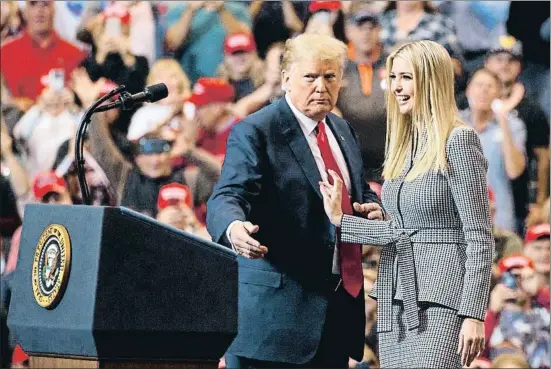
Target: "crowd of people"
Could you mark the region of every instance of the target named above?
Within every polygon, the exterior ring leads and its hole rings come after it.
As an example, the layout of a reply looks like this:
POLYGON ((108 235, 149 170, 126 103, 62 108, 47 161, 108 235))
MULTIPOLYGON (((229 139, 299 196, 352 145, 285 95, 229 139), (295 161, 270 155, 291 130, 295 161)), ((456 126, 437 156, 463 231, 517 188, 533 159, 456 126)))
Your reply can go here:
MULTIPOLYGON (((121 84, 131 93, 141 92, 147 84, 166 83, 169 97, 155 103, 141 105, 129 111, 112 110, 95 116, 85 141, 86 176, 94 206, 125 206, 194 235, 211 240, 206 228, 207 202, 221 174, 229 133, 240 120, 283 97, 280 64, 286 40, 302 33, 326 34, 347 43, 348 53, 341 92, 334 113, 350 122, 357 135, 366 177, 372 189, 380 191, 385 155, 386 118, 385 97, 387 90, 385 62, 391 51, 409 41, 430 39, 444 46, 454 62, 455 98, 463 121, 477 132, 488 164, 487 178, 494 239, 496 246, 488 311, 485 318, 486 349, 471 368, 507 367, 550 368, 550 357, 550 150, 549 4, 545 2, 481 1, 295 1, 2 1, 0 16, 1 139, 0 212, 3 323, 9 303, 10 274, 15 271, 26 203, 82 204, 74 159, 74 140, 78 124, 88 106, 121 84)), ((366 297, 365 351, 363 361, 350 360, 350 367, 379 367, 375 301, 366 297)), ((381 247, 363 246, 364 289, 367 297, 376 279, 381 247)), ((2 365, 25 365, 25 354, 10 341, 2 365)))

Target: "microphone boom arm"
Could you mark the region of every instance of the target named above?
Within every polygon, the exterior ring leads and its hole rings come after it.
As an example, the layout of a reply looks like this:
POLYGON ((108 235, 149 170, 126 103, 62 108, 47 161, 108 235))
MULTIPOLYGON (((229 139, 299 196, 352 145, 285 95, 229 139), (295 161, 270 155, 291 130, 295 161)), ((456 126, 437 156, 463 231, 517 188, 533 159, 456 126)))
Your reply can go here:
POLYGON ((78 127, 75 142, 75 163, 83 200, 84 204, 91 205, 90 194, 86 180, 85 171, 84 148, 84 135, 94 113, 103 111, 100 106, 103 103, 119 93, 124 93, 126 87, 122 85, 106 94, 89 107, 85 113, 78 127))

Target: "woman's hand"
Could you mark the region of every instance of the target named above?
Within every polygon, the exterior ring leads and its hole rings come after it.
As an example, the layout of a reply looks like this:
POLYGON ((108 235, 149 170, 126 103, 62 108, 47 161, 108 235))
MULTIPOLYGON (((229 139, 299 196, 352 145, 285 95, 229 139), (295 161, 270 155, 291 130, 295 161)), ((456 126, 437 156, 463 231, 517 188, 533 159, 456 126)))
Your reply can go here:
POLYGON ((468 367, 476 357, 477 357, 483 352, 485 345, 484 323, 475 319, 469 318, 465 318, 462 324, 459 339, 458 353, 461 357, 461 363, 463 367, 468 367))
POLYGON ((333 178, 333 186, 327 181, 323 181, 319 182, 320 186, 320 190, 323 196, 324 208, 332 224, 338 227, 340 227, 343 214, 342 207, 342 189, 343 183, 337 173, 332 170, 328 170, 329 175, 333 178))

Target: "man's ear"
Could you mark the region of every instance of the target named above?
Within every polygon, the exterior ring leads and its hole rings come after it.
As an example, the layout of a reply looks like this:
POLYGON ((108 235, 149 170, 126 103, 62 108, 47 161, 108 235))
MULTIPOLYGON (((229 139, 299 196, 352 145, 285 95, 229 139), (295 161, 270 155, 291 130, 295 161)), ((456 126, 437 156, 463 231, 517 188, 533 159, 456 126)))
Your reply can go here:
POLYGON ((288 85, 289 79, 289 74, 286 70, 282 70, 281 75, 281 87, 283 91, 288 92, 289 92, 289 83, 288 85))

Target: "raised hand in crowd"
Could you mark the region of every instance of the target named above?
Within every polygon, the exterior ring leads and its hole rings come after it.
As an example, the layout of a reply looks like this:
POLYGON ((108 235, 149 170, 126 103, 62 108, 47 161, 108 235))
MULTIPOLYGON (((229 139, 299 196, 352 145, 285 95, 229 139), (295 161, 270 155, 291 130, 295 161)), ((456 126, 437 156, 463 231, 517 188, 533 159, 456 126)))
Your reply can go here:
POLYGON ((93 82, 84 68, 79 68, 72 72, 70 84, 71 89, 75 92, 81 101, 84 107, 90 106, 93 102, 97 100, 106 82, 106 79, 102 77, 97 82, 93 82))
POLYGON ((532 268, 523 268, 521 275, 520 286, 523 291, 531 298, 537 296, 538 294, 545 285, 545 282, 542 275, 538 273, 532 268))
POLYGON ((504 111, 511 111, 516 108, 525 96, 526 90, 523 84, 519 82, 515 82, 511 89, 509 97, 502 99, 502 102, 504 111))
POLYGON ((512 104, 505 104, 499 100, 495 100, 492 104, 492 109, 501 129, 503 133, 503 139, 502 141, 505 166, 506 172, 510 179, 516 179, 521 175, 526 167, 526 158, 524 154, 515 144, 509 123, 511 112, 514 107, 512 104))
POLYGON ((157 220, 161 222, 182 230, 186 228, 185 218, 181 211, 175 207, 167 207, 167 208, 160 210, 157 216, 157 220))
MULTIPOLYGON (((5 121, 0 112, 0 158, 10 171, 9 181, 17 198, 20 199, 30 192, 30 181, 25 170, 12 150, 13 140, 9 132, 5 121)), ((20 212, 22 212, 21 208, 20 212)))
POLYGON ((172 157, 185 157, 189 152, 191 150, 196 148, 197 140, 199 136, 199 126, 198 121, 195 117, 194 119, 183 119, 181 120, 179 133, 176 138, 172 147, 171 154, 172 157))
POLYGON ((41 111, 50 115, 56 117, 63 113, 67 111, 75 108, 74 100, 74 96, 70 89, 65 87, 61 90, 57 90, 50 88, 44 89, 39 98, 36 104, 41 111))
POLYGON ((135 56, 131 53, 130 46, 130 41, 128 37, 124 36, 118 36, 108 35, 107 33, 103 33, 96 44, 97 45, 96 62, 100 64, 104 63, 108 54, 119 54, 122 58, 126 66, 130 66, 134 65, 135 61, 135 56))
POLYGON ((2 119, 0 125, 1 123, 0 130, 0 158, 3 159, 12 154, 12 148, 13 140, 9 133, 8 129, 3 119, 2 119))
MULTIPOLYGON (((203 225, 199 222, 192 209, 188 207, 182 207, 170 206, 163 209, 159 210, 156 219, 161 222, 172 226, 178 229, 195 234, 195 235, 204 236, 206 231, 203 225)), ((210 239, 207 233, 206 239, 210 239)))
POLYGON ((494 313, 499 313, 504 308, 505 304, 509 301, 515 300, 517 297, 517 291, 507 287, 502 283, 498 283, 494 288, 491 293, 490 297, 489 306, 489 310, 494 313))

